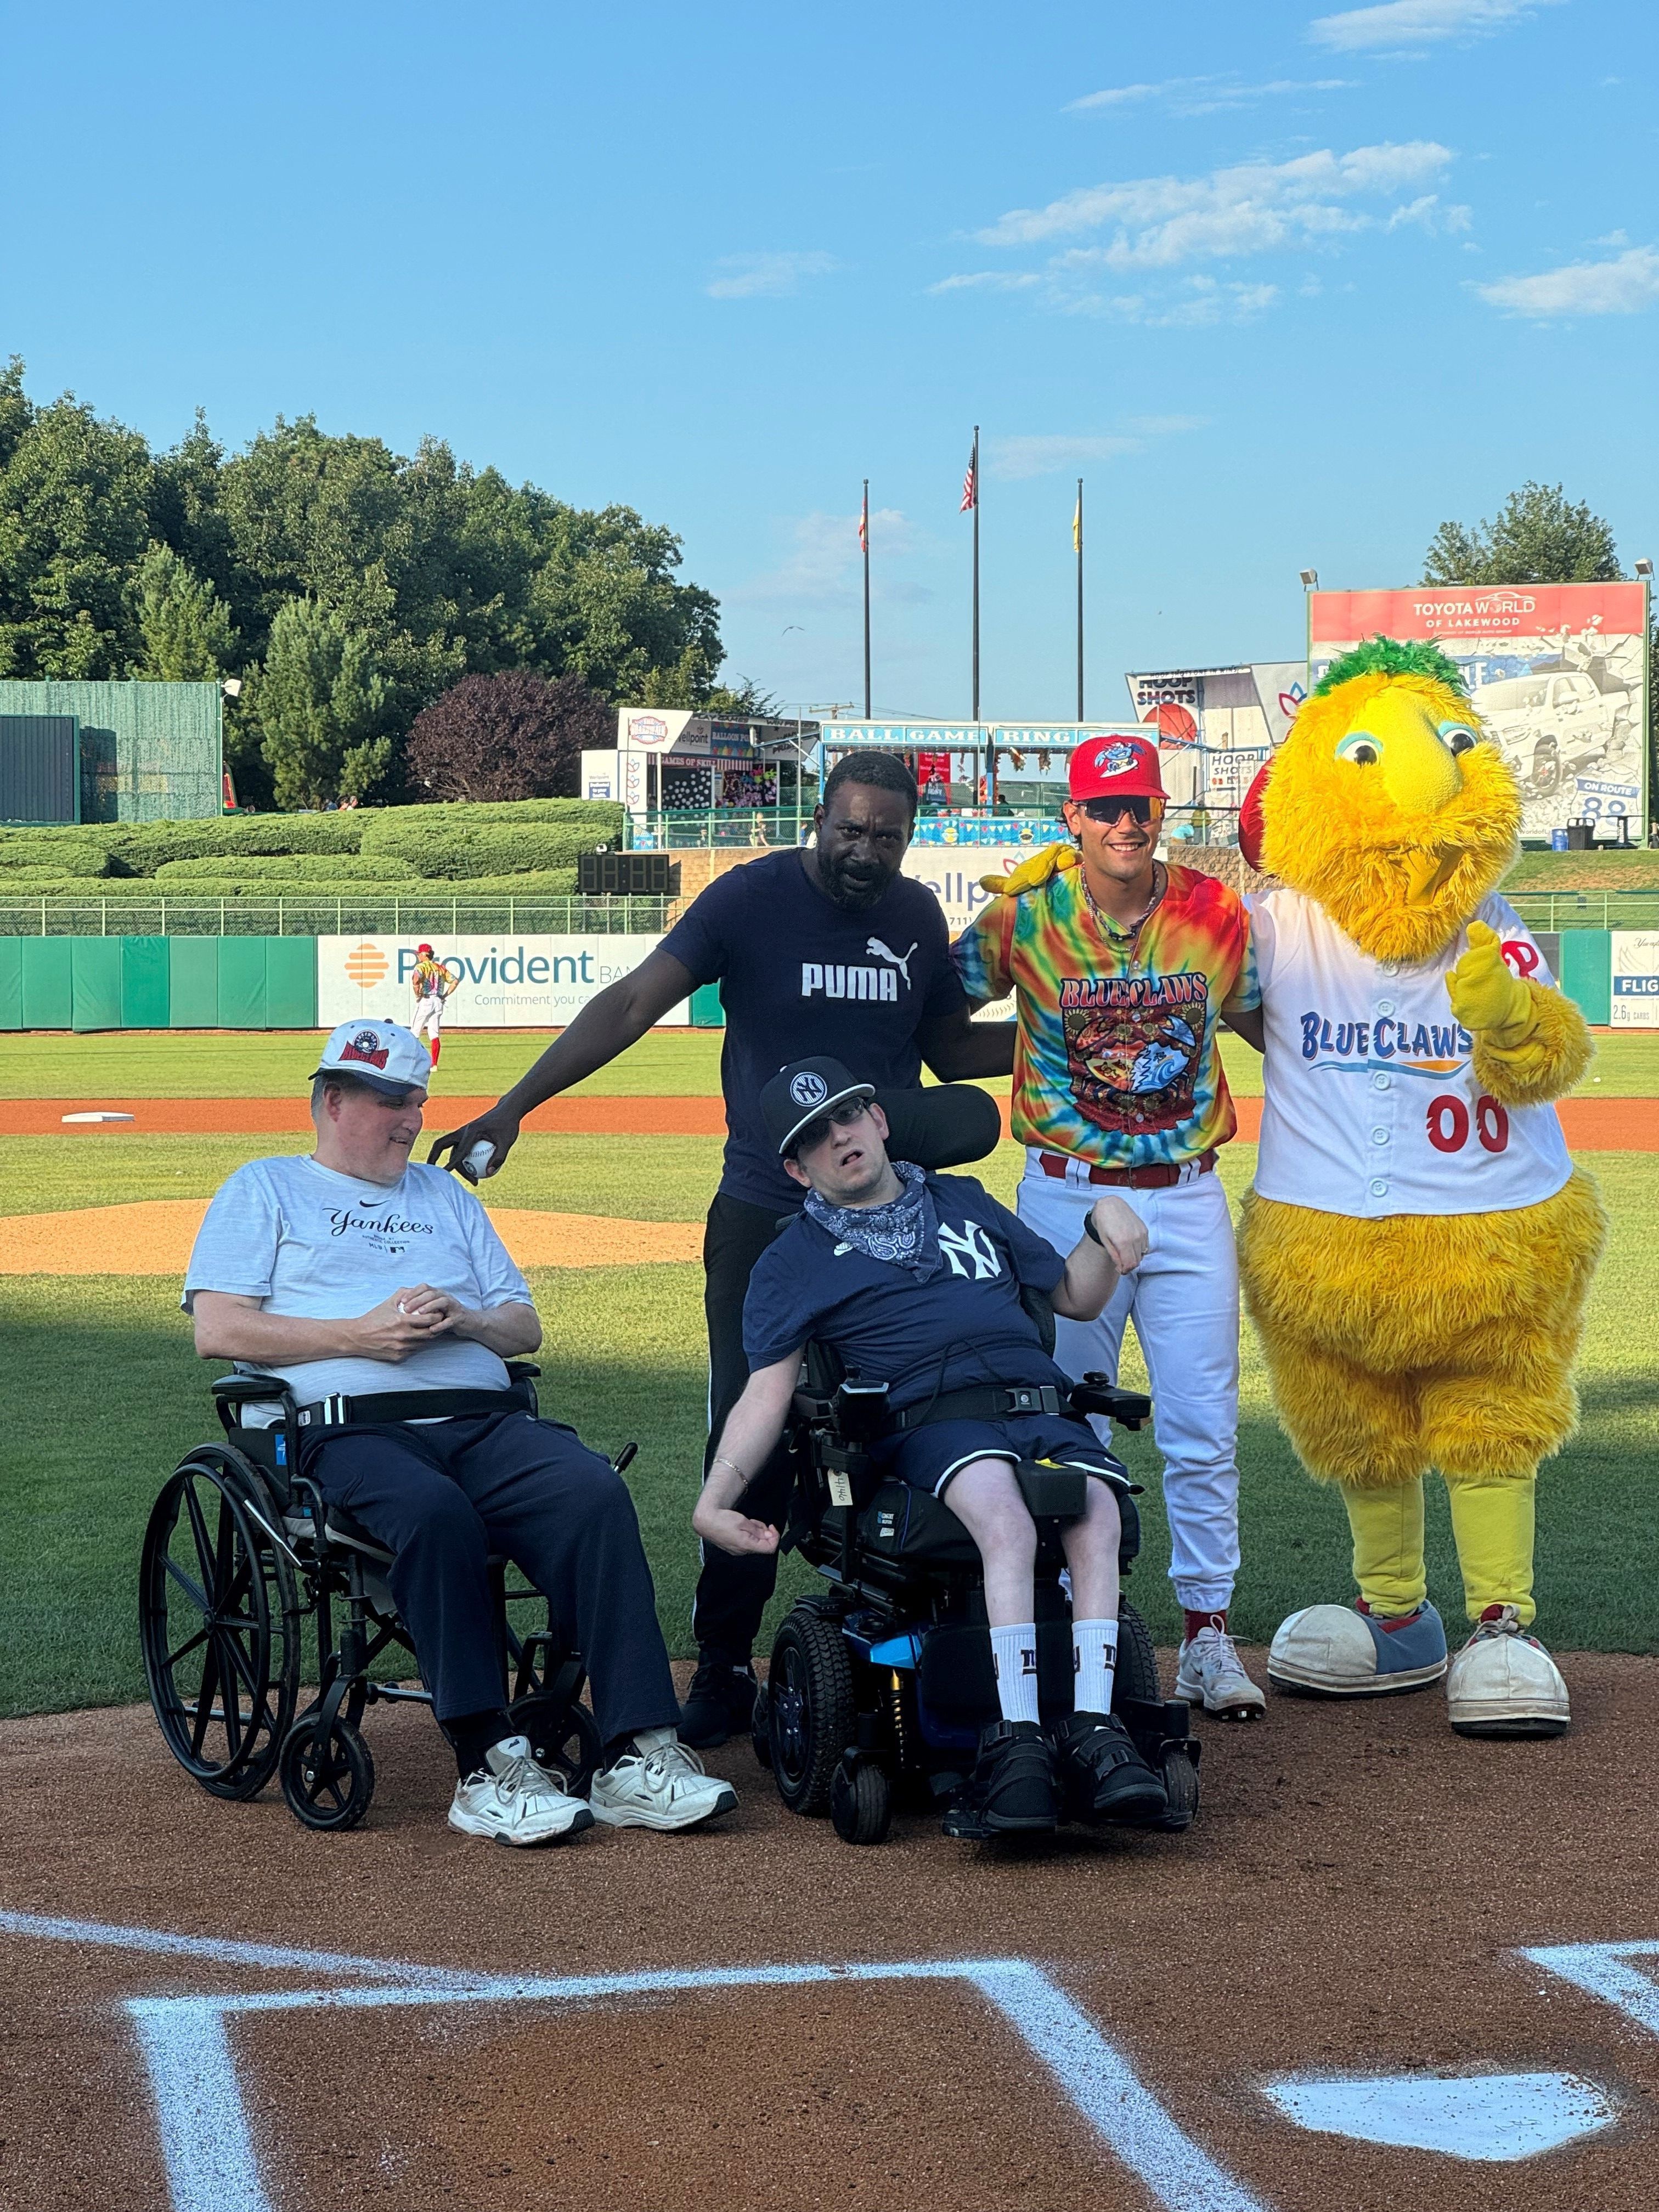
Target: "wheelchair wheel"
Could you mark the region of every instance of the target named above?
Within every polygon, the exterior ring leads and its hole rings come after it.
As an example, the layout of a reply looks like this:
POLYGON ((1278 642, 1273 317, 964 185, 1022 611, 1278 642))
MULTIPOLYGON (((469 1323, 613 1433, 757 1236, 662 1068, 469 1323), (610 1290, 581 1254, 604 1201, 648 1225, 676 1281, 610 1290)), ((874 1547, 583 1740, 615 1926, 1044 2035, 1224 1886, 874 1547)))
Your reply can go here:
POLYGON ((507 1709, 518 1729, 529 1739, 532 1755, 539 1764, 564 1771, 568 1777, 568 1795, 585 1797, 602 1756, 603 1747, 596 1722, 588 1708, 579 1702, 562 1702, 552 1698, 531 1695, 516 1702, 507 1709))
POLYGON ((844 1759, 837 1765, 830 1789, 830 1816, 836 1833, 844 1843, 855 1845, 878 1844, 887 1838, 892 1817, 892 1794, 887 1774, 872 1760, 864 1759, 850 1774, 844 1759))
POLYGON ((771 1765, 781 1797, 793 1813, 819 1816, 830 1808, 832 1784, 843 1753, 856 1733, 856 1714, 850 1658, 838 1624, 805 1606, 797 1606, 781 1624, 774 1644, 769 1674, 771 1765))
POLYGON ((1156 1705, 1162 1702, 1157 1656, 1149 1630, 1135 1607, 1125 1600, 1120 1605, 1117 1654, 1113 1687, 1113 1706, 1115 1711, 1126 1699, 1156 1705))
POLYGON ((289 1730, 280 1752, 280 1778, 283 1796, 295 1817, 310 1829, 342 1832, 358 1825, 367 1810, 375 1785, 373 1761, 365 1741, 351 1723, 337 1717, 323 1741, 308 1718, 303 1718, 289 1730))
POLYGON ((1152 1824, 1164 1832, 1182 1832, 1192 1825, 1200 1806, 1200 1778, 1197 1766, 1187 1752, 1175 1746, 1165 1751, 1159 1767, 1169 1800, 1169 1812, 1152 1824))
POLYGON ((147 1682, 158 1723, 175 1759, 207 1790, 223 1798, 243 1799, 257 1795, 275 1771, 298 1698, 300 1613, 289 1560, 258 1525, 261 1519, 278 1524, 259 1476, 235 1455, 209 1448, 186 1460, 164 1486, 150 1514, 141 1554, 139 1625, 147 1682))
POLYGON ((750 1736, 751 1747, 757 1763, 769 1772, 773 1765, 770 1736, 770 1695, 769 1684, 762 1683, 758 1687, 751 1719, 750 1736))

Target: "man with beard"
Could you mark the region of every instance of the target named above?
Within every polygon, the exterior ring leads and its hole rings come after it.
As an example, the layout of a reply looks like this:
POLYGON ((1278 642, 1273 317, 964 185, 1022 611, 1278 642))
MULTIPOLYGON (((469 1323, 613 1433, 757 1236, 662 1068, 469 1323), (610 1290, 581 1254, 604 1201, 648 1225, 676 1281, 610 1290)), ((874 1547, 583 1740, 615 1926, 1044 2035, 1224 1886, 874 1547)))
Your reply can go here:
MULTIPOLYGON (((972 1025, 967 997, 952 966, 944 915, 932 891, 899 873, 918 806, 915 778, 896 757, 874 752, 846 757, 825 780, 811 847, 767 854, 713 881, 640 967, 597 995, 526 1075, 489 1113, 436 1140, 428 1157, 460 1170, 482 1140, 495 1147, 484 1172, 497 1173, 530 1110, 614 1060, 697 987, 719 981, 726 1021, 720 1073, 728 1129, 721 1182, 709 1210, 704 1249, 711 1433, 717 1438, 749 1378, 741 1321, 751 1269, 802 1197, 767 1137, 760 1093, 781 1066, 818 1054, 858 1066, 877 1087, 897 1155, 934 1170, 984 1156, 1000 1134, 996 1103, 979 1090, 920 1089, 921 1064, 946 1080, 1008 1073, 1012 1063, 1012 1024, 972 1025)), ((738 1557, 706 1549, 692 1618, 700 1656, 680 1731, 687 1743, 708 1748, 748 1724, 755 1692, 750 1653, 777 1571, 775 1555, 738 1557)), ((750 1486, 749 1510, 781 1524, 787 1515, 789 1461, 775 1449, 750 1486)))

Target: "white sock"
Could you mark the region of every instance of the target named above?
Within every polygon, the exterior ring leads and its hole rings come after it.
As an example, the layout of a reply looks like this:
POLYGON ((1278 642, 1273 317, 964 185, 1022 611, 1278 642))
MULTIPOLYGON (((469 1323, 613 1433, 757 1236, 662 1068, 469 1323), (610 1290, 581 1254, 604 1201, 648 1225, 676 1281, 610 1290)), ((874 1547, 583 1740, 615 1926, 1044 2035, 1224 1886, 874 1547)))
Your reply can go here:
POLYGON ((1006 1721, 1036 1723, 1040 1720, 1036 1666, 1036 1633, 1034 1621, 989 1629, 1001 1716, 1006 1721))
POLYGON ((1074 1711, 1105 1714, 1110 1712, 1118 1633, 1117 1620, 1083 1620, 1073 1621, 1074 1711))

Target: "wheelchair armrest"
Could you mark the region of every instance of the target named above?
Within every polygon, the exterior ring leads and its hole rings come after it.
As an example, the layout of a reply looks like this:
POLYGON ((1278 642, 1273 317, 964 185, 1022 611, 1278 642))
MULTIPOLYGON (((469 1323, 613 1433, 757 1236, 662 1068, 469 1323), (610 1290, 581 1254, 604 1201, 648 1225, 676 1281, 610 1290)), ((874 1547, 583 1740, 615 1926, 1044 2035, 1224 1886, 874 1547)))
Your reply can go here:
POLYGON ((1087 1373, 1081 1382, 1071 1385, 1068 1402, 1074 1412, 1103 1415, 1126 1429, 1139 1429, 1151 1415, 1152 1403, 1146 1395, 1121 1389, 1102 1375, 1087 1373))
POLYGON ((836 1392, 830 1409, 839 1434, 849 1443, 868 1443, 882 1434, 887 1425, 889 1383, 885 1382, 865 1382, 855 1376, 844 1378, 836 1392))
POLYGON ((507 1372, 513 1382, 533 1380, 540 1376, 541 1370, 538 1364, 528 1360, 516 1359, 505 1362, 507 1372))
POLYGON ((289 1395, 289 1385, 279 1376, 239 1371, 216 1378, 210 1387, 215 1401, 222 1405, 234 1405, 247 1402, 279 1401, 289 1395))

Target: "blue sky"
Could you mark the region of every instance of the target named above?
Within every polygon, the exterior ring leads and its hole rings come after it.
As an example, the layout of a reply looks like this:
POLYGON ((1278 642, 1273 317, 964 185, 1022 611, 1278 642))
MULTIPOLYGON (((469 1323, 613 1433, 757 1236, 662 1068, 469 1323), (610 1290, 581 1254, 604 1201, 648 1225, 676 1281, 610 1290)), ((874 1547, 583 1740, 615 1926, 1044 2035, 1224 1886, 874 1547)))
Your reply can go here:
POLYGON ((1303 565, 1338 587, 1411 582, 1437 522, 1489 514, 1524 477, 1560 480, 1612 520, 1626 559, 1659 550, 1652 415, 1659 303, 1653 0, 1408 0, 1336 11, 1268 0, 1040 5, 662 6, 167 5, 8 9, 8 210, 0 235, 0 352, 23 353, 37 398, 66 388, 169 444, 200 405, 233 447, 283 411, 411 447, 423 432, 580 504, 625 501, 681 533, 687 574, 721 598, 728 665, 793 704, 855 700, 861 690, 856 516, 860 478, 872 479, 877 711, 959 716, 968 710, 968 518, 957 511, 973 422, 983 424, 983 711, 1005 719, 1069 715, 1074 690, 1070 520, 1076 476, 1088 484, 1090 712, 1124 712, 1123 670, 1298 654, 1303 565))

